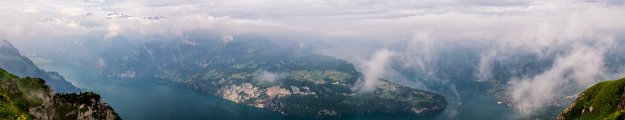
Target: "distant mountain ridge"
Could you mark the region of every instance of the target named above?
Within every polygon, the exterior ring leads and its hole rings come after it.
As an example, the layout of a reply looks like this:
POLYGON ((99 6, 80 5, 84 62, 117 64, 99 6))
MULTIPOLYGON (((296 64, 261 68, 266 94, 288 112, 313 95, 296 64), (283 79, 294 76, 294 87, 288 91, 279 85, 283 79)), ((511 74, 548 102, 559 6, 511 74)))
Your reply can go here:
POLYGON ((45 71, 37 67, 31 60, 26 57, 21 55, 17 49, 7 40, 1 39, 0 42, 0 68, 2 68, 9 72, 13 73, 18 76, 23 77, 29 76, 34 77, 38 77, 44 79, 48 85, 52 87, 56 92, 63 93, 80 92, 80 90, 69 82, 61 75, 55 72, 51 72, 45 71))

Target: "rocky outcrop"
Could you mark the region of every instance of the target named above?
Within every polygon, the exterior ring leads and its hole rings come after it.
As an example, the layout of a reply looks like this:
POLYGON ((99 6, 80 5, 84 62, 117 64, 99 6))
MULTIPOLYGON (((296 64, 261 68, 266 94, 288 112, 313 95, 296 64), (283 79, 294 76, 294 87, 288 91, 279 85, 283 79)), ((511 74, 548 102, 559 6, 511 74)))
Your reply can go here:
POLYGON ((96 94, 91 92, 86 92, 84 93, 55 94, 55 95, 51 97, 43 97, 43 103, 39 106, 29 107, 29 112, 34 119, 49 120, 57 119, 62 120, 66 119, 69 120, 119 120, 121 119, 118 115, 110 106, 105 103, 101 101, 100 97, 96 94))
POLYGON ((54 116, 57 118, 68 118, 80 120, 119 120, 120 118, 114 110, 110 106, 105 103, 101 101, 100 95, 90 92, 84 92, 86 93, 75 94, 77 93, 63 94, 56 94, 54 98, 54 109, 58 115, 54 116))
MULTIPOLYGON (((444 110, 447 104, 442 96, 427 92, 408 88, 383 80, 381 80, 372 93, 336 92, 340 94, 328 94, 327 92, 314 90, 306 86, 297 86, 283 87, 279 86, 263 87, 256 86, 252 83, 245 83, 238 85, 231 85, 223 88, 216 94, 223 98, 233 102, 271 110, 287 115, 305 116, 328 117, 353 114, 376 113, 401 114, 406 114, 418 116, 433 116, 444 110)), ((347 88, 352 86, 338 86, 347 88)))
POLYGON ((0 88, 0 119, 28 119, 51 120, 116 120, 120 118, 109 105, 101 101, 100 96, 92 92, 78 93, 67 93, 55 94, 51 88, 45 84, 45 81, 39 78, 34 78, 28 77, 24 78, 20 78, 1 69, 0 70, 0 81, 2 84, 0 88))

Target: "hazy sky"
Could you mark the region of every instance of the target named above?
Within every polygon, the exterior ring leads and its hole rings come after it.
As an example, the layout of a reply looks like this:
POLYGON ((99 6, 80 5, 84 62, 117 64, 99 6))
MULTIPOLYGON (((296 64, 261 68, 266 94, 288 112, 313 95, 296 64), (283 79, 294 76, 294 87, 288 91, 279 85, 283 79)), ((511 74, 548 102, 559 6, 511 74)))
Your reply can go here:
MULTIPOLYGON (((437 50, 444 49, 447 44, 462 43, 474 44, 485 49, 479 56, 480 61, 475 67, 478 72, 476 81, 490 81, 492 76, 492 62, 507 61, 507 56, 518 54, 533 54, 547 58, 553 58, 554 64, 551 68, 537 75, 511 79, 507 84, 515 105, 520 111, 528 114, 541 107, 556 94, 562 94, 562 90, 557 88, 564 86, 588 86, 602 79, 608 79, 619 75, 606 75, 604 64, 605 54, 623 44, 625 29, 625 8, 623 0, 455 0, 298 0, 294 1, 272 0, 86 0, 42 1, 38 0, 1 0, 0 5, 0 37, 14 42, 34 44, 50 42, 56 40, 73 40, 79 42, 85 38, 103 39, 119 35, 123 35, 131 40, 142 41, 154 36, 171 37, 185 37, 186 33, 200 31, 212 34, 227 40, 233 36, 251 33, 281 38, 327 41, 338 41, 350 44, 330 45, 323 53, 351 60, 368 76, 383 77, 393 77, 399 75, 387 65, 390 60, 399 61, 405 66, 424 71, 435 69, 432 63, 437 61, 437 50), (404 44, 404 48, 388 48, 394 44, 404 44), (351 54, 361 49, 368 54, 351 54), (370 48, 370 43, 377 47, 370 48)), ((417 83, 412 83, 419 88, 429 89, 417 83)))
POLYGON ((225 36, 245 33, 280 34, 287 32, 316 36, 345 37, 359 37, 386 41, 413 38, 415 34, 451 38, 457 37, 464 38, 489 39, 493 36, 504 37, 511 32, 534 35, 533 31, 545 30, 551 32, 545 34, 555 36, 580 36, 594 29, 604 30, 621 29, 624 23, 620 21, 623 16, 623 2, 619 0, 560 0, 548 1, 507 0, 495 1, 467 0, 336 0, 329 1, 321 0, 303 0, 293 1, 271 0, 190 0, 184 1, 162 0, 142 0, 138 1, 114 0, 71 0, 65 1, 10 0, 1 2, 0 13, 4 19, 0 24, 6 27, 0 28, 0 36, 12 40, 20 40, 27 35, 37 34, 44 30, 48 35, 62 36, 86 34, 90 32, 103 32, 105 36, 113 36, 122 33, 127 36, 162 34, 182 36, 185 31, 204 30, 212 30, 221 33, 225 36), (149 20, 145 18, 163 16, 165 21, 149 20))

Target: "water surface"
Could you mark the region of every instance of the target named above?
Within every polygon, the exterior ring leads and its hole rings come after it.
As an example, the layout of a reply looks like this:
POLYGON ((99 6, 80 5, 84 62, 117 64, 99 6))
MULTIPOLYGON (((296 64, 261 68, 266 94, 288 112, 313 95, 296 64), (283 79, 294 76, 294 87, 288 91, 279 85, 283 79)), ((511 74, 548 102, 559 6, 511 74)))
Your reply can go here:
POLYGON ((273 119, 280 119, 284 117, 277 113, 251 107, 236 104, 214 96, 197 92, 187 88, 178 85, 167 80, 151 79, 122 79, 106 78, 98 76, 96 71, 87 67, 76 64, 57 62, 52 63, 41 67, 46 70, 58 72, 83 91, 92 91, 101 95, 104 101, 111 105, 114 109, 123 119, 134 120, 176 119, 192 120, 195 119, 256 119, 260 118, 273 119))
MULTIPOLYGON (((95 92, 101 95, 103 100, 113 107, 116 112, 124 119, 131 120, 182 119, 187 120, 214 119, 226 120, 233 119, 316 119, 314 118, 286 117, 278 113, 233 103, 215 96, 195 91, 181 86, 168 80, 156 79, 123 79, 100 77, 95 69, 77 64, 62 62, 52 62, 49 64, 39 66, 45 70, 58 72, 68 80, 83 91, 90 91, 95 92)), ((513 119, 516 113, 509 107, 497 104, 493 98, 474 91, 465 89, 460 91, 463 98, 461 103, 450 103, 450 105, 460 105, 457 107, 448 106, 448 111, 444 114, 432 119, 460 119, 465 120, 504 119, 513 119)), ((392 115, 382 114, 369 114, 367 115, 352 115, 329 119, 349 120, 353 119, 357 120, 366 119, 418 119, 413 116, 392 115)))

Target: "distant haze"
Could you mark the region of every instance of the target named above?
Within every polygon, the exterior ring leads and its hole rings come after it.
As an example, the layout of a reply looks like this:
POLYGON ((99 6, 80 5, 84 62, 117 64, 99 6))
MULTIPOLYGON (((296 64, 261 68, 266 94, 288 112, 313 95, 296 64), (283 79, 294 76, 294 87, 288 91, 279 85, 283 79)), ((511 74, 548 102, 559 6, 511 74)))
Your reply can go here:
MULTIPOLYGON (((389 79, 407 86, 436 92, 444 89, 452 92, 446 96, 462 104, 453 78, 447 75, 460 70, 461 66, 470 66, 470 75, 465 78, 476 82, 503 81, 514 107, 524 116, 534 115, 534 111, 542 109, 557 95, 570 96, 599 81, 625 77, 625 64, 620 62, 625 56, 625 6, 623 0, 542 0, 538 1, 516 0, 487 1, 473 0, 396 0, 392 1, 368 0, 303 0, 293 1, 271 0, 209 0, 205 1, 187 0, 174 1, 168 0, 80 0, 66 1, 13 0, 0 2, 0 38, 10 40, 25 56, 36 57, 63 56, 54 59, 82 60, 97 63, 100 47, 122 35, 132 46, 155 40, 183 40, 209 38, 231 41, 242 35, 256 35, 284 42, 298 42, 302 46, 311 46, 313 51, 351 61, 364 75, 364 87, 370 87, 377 79, 389 79), (517 63, 507 72, 519 74, 506 77, 498 77, 498 66, 504 66, 517 63), (523 69, 533 61, 543 61, 530 73, 523 69), (442 63, 455 67, 443 69, 442 63), (432 87, 434 84, 447 87, 432 87)), ((262 72, 257 75, 258 80, 270 82, 281 79, 280 73, 262 72)), ((451 117, 456 114, 452 111, 446 114, 451 117)))

